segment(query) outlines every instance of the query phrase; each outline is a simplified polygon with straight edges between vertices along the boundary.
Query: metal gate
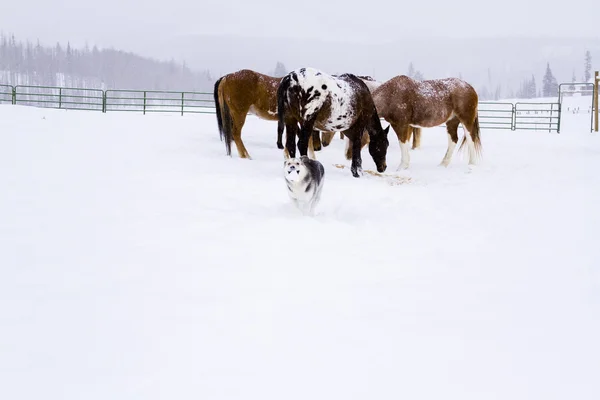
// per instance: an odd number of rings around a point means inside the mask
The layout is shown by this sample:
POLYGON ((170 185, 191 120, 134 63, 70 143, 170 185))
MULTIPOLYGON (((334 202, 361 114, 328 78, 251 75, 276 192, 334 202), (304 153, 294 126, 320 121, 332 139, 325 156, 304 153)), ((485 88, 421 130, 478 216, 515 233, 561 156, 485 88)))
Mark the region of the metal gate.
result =
POLYGON ((556 131, 558 134, 560 131, 560 115, 561 107, 560 103, 521 103, 517 102, 515 105, 515 114, 514 129, 519 130, 546 130, 549 132, 556 131))

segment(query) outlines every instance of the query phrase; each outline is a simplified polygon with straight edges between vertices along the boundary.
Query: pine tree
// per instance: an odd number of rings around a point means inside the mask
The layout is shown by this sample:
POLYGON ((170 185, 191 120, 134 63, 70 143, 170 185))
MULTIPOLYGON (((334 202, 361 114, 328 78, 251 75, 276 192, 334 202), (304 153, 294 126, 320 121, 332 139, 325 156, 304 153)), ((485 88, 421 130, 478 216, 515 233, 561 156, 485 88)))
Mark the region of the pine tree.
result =
POLYGON ((424 80, 423 75, 421 72, 415 69, 413 64, 411 61, 409 64, 407 76, 415 80, 420 81, 424 80))
POLYGON ((553 75, 548 62, 547 62, 547 68, 545 74, 543 78, 542 95, 544 97, 549 97, 556 96, 558 91, 558 85, 557 81, 553 75))
MULTIPOLYGON (((574 83, 576 82, 576 75, 574 69, 573 71, 572 78, 571 82, 574 83)), ((570 91, 574 91, 575 89, 575 85, 571 84, 568 88, 570 91)))
POLYGON ((286 69, 286 68, 283 63, 278 61, 277 63, 274 71, 273 74, 274 77, 281 77, 285 76, 288 72, 286 69))
POLYGON ((529 80, 528 89, 528 98, 533 98, 537 97, 537 89, 535 79, 536 78, 532 75, 530 82, 529 80))
POLYGON ((585 52, 584 69, 584 82, 589 82, 591 78, 591 73, 592 63, 591 54, 589 50, 585 52))

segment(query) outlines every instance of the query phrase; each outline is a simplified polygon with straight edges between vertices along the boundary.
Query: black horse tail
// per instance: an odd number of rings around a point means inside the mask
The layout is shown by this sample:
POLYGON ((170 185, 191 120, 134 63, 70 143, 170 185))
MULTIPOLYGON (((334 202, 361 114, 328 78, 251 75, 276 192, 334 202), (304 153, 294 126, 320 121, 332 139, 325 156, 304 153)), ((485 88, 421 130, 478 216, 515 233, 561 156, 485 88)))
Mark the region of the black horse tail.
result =
POLYGON ((226 77, 221 77, 215 82, 214 89, 214 97, 218 127, 221 141, 225 138, 226 154, 231 156, 231 143, 233 139, 232 134, 233 127, 232 126, 232 120, 229 107, 225 99, 221 104, 219 93, 219 87, 222 81, 226 77))
POLYGON ((223 78, 224 77, 221 77, 215 82, 214 87, 214 100, 216 111, 216 116, 218 125, 219 133, 221 141, 223 140, 223 123, 218 93, 219 86, 223 78))
POLYGON ((277 95, 277 109, 278 117, 277 140, 277 146, 280 150, 284 148, 282 141, 283 134, 285 127, 286 103, 287 92, 290 86, 291 80, 289 74, 282 79, 278 88, 277 95))

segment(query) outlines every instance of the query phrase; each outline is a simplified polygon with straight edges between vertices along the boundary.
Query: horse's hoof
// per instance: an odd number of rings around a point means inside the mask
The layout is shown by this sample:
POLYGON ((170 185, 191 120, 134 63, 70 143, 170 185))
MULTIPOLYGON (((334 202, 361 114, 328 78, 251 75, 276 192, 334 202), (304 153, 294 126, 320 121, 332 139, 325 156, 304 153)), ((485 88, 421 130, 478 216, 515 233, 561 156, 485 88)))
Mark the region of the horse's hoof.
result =
POLYGON ((284 147, 282 143, 277 142, 277 145, 278 149, 284 149, 284 147))
POLYGON ((397 169, 396 171, 399 172, 397 171, 407 170, 409 166, 408 164, 400 164, 397 169))

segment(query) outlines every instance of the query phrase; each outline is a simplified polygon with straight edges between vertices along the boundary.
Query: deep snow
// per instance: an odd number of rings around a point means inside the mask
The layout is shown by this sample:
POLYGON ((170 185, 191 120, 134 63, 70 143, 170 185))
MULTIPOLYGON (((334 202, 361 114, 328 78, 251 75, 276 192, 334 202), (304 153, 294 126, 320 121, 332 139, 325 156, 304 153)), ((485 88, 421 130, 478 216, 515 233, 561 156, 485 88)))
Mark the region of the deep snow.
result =
MULTIPOLYGON (((470 173, 465 158, 456 154, 447 170, 438 166, 448 145, 443 128, 424 129, 421 149, 411 152, 410 183, 392 187, 375 177, 353 178, 349 170, 333 168, 332 163, 351 164, 343 158, 343 142, 338 139, 316 155, 326 168, 322 199, 314 218, 300 216, 289 202, 282 173, 283 155, 276 147, 276 124, 249 117, 242 135, 253 161, 227 157, 218 136, 214 115, 150 115, 53 110, 1 105, 0 116, 0 399, 141 399, 315 399, 494 399, 593 400, 600 398, 600 137, 589 133, 589 118, 561 132, 482 131, 483 163, 470 173)), ((399 145, 391 131, 387 173, 393 173, 400 160, 399 145)), ((376 169, 365 148, 362 167, 376 169)))

